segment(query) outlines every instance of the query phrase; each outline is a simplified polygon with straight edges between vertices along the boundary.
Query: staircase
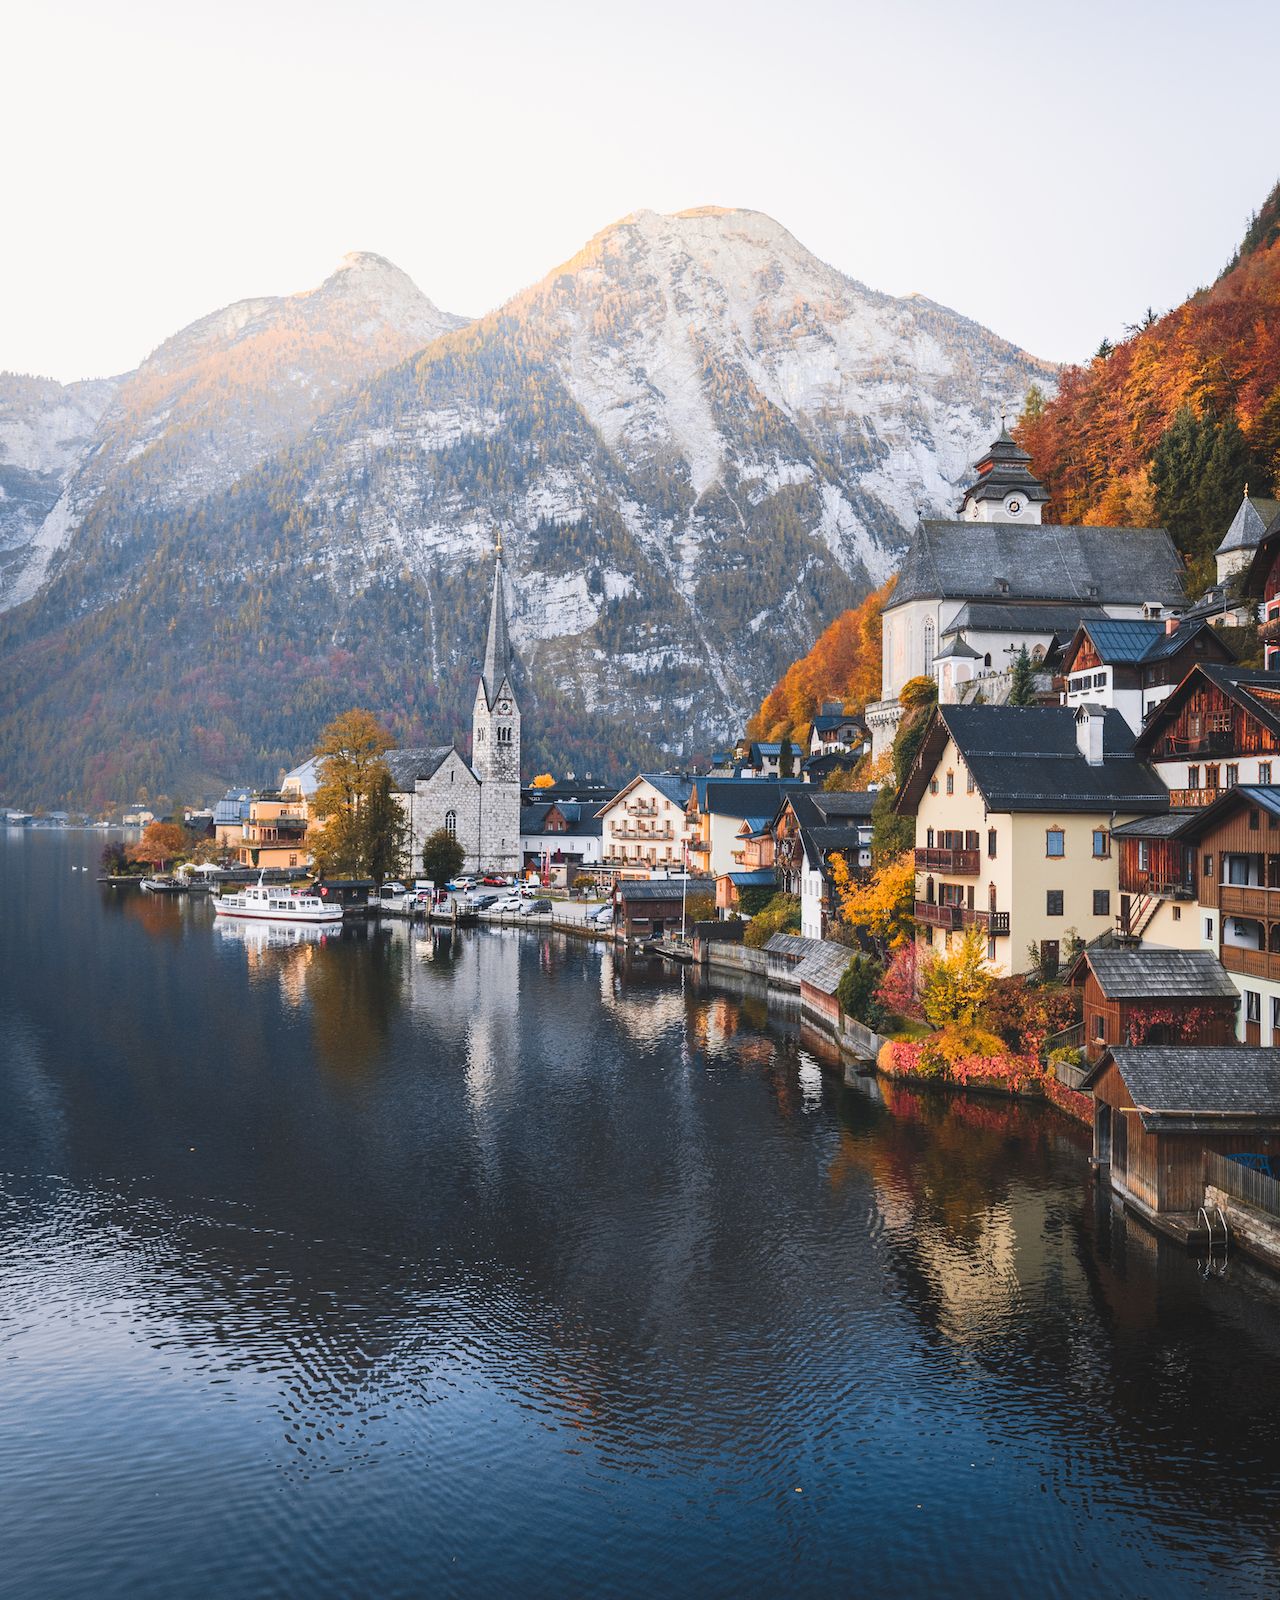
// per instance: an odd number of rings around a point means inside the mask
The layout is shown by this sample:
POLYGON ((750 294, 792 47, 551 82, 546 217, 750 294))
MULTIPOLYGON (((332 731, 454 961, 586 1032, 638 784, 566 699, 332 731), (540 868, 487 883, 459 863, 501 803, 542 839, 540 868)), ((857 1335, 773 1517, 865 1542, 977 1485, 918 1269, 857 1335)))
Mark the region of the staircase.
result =
POLYGON ((1162 902, 1162 897, 1157 894, 1142 894, 1131 898, 1126 926, 1122 915, 1117 917, 1117 939, 1124 943, 1139 943, 1145 928, 1149 925, 1162 902))

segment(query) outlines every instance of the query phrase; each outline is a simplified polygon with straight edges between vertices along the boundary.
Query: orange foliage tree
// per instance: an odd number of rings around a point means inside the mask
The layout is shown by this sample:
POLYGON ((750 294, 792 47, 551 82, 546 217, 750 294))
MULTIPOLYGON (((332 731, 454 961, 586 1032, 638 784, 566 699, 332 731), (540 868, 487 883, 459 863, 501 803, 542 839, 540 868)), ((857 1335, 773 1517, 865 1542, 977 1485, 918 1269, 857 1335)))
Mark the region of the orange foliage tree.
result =
POLYGON ((192 846, 192 840, 186 829, 175 823, 152 822, 147 827, 140 841, 131 848, 129 854, 132 859, 163 869, 166 863, 188 853, 192 846))
POLYGON ((860 710, 880 696, 882 613, 897 580, 893 576, 882 587, 868 595, 859 606, 845 612, 827 627, 807 654, 792 665, 766 697, 756 715, 747 723, 748 739, 774 742, 786 737, 803 744, 813 718, 824 700, 841 698, 846 708, 860 710))

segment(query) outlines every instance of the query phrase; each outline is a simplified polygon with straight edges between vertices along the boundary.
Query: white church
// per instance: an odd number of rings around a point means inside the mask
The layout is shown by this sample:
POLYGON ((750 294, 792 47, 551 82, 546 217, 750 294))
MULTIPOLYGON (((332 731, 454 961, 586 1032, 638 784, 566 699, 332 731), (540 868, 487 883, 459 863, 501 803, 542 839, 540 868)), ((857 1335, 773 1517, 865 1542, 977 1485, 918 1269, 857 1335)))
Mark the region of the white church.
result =
POLYGON ((406 748, 388 752, 386 758, 397 797, 409 821, 412 864, 417 870, 425 838, 441 828, 457 839, 465 851, 465 872, 516 874, 520 864, 520 775, 521 717, 513 685, 514 658, 509 635, 501 548, 495 566, 486 646, 473 708, 471 763, 452 744, 431 748, 406 748))

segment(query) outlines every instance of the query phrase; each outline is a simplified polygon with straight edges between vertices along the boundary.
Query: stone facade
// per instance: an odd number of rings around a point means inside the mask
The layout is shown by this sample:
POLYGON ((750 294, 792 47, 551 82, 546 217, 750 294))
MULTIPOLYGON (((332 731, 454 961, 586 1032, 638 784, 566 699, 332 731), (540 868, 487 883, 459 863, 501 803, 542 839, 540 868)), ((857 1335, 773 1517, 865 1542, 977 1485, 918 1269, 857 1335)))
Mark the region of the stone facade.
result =
POLYGON ((473 770, 456 749, 450 749, 446 757, 429 777, 416 777, 412 792, 401 797, 408 813, 411 832, 411 859, 414 877, 421 871, 421 851, 426 838, 442 827, 453 834, 467 853, 463 871, 474 873, 488 868, 482 857, 481 840, 482 786, 473 770))

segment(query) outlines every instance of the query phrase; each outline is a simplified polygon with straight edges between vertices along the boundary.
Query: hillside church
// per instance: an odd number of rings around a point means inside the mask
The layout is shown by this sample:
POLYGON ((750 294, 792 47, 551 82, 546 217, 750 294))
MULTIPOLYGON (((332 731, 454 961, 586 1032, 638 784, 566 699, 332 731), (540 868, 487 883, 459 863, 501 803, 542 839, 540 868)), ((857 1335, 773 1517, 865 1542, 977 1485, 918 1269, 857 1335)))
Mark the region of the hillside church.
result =
POLYGON ((430 748, 409 748, 390 751, 386 757, 397 798, 409 822, 411 857, 416 871, 426 837, 442 828, 457 839, 466 852, 464 871, 517 873, 520 863, 520 774, 521 716, 514 689, 514 662, 507 617, 501 549, 494 570, 489 622, 481 673, 473 706, 471 762, 465 759, 454 744, 430 748))

